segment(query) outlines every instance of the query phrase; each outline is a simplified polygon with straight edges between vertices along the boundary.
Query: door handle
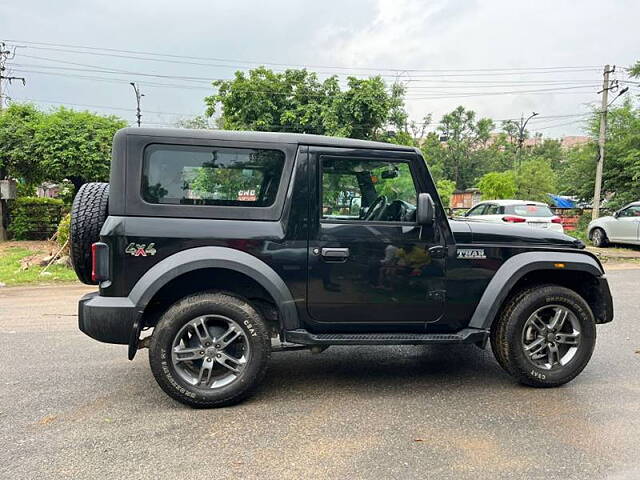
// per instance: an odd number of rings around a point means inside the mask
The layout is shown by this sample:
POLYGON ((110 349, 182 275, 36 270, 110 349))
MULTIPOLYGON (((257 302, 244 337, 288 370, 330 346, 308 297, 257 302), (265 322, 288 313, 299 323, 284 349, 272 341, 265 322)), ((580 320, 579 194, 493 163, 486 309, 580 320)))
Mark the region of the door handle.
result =
POLYGON ((322 248, 321 253, 322 257, 328 260, 335 260, 337 261, 342 260, 346 260, 349 256, 349 248, 333 248, 322 248))

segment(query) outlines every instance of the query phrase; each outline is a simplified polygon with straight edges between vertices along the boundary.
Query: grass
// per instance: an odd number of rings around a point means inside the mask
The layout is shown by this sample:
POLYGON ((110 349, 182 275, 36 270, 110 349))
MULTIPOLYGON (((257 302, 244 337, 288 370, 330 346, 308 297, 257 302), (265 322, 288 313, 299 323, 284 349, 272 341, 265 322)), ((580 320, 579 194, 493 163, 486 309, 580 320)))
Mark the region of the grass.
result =
POLYGON ((60 265, 51 265, 47 270, 51 275, 40 275, 44 267, 34 265, 25 270, 21 270, 20 260, 38 254, 46 254, 48 249, 35 247, 27 242, 25 242, 25 246, 18 245, 22 242, 11 242, 12 245, 0 248, 0 282, 8 286, 48 283, 54 283, 73 282, 78 280, 73 269, 60 265))

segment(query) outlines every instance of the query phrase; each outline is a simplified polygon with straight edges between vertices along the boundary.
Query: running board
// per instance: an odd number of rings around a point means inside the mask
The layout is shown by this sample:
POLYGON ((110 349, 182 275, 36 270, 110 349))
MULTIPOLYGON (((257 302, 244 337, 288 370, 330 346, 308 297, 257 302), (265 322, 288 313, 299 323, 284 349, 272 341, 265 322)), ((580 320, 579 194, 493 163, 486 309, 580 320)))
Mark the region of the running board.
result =
POLYGON ((284 331, 285 338, 287 342, 304 345, 411 345, 434 344, 477 344, 484 347, 489 334, 487 330, 467 328, 453 334, 402 333, 341 333, 315 334, 303 329, 284 331))

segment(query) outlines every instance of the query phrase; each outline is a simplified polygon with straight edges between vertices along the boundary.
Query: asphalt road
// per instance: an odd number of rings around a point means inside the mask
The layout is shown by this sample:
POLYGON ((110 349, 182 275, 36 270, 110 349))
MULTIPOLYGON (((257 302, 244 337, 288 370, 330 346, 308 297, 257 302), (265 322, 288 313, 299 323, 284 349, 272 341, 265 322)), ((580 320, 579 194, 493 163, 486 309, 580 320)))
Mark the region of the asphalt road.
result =
POLYGON ((559 389, 540 390, 519 386, 498 367, 490 352, 471 347, 333 347, 318 356, 302 351, 273 354, 269 376, 256 396, 237 407, 214 410, 193 410, 171 401, 156 385, 143 350, 132 363, 126 359, 126 347, 101 344, 83 335, 76 327, 75 302, 86 287, 0 288, 0 479, 96 478, 132 479, 323 478, 393 478, 640 479, 640 269, 610 271, 609 276, 615 298, 616 320, 598 328, 598 344, 590 364, 575 381, 559 389))

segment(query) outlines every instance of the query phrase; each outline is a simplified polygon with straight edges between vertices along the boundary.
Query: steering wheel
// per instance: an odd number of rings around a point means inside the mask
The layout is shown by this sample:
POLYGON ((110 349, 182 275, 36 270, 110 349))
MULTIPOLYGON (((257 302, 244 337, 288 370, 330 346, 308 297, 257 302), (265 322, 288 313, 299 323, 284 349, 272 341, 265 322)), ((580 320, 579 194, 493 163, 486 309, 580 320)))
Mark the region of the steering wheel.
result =
POLYGON ((381 211, 377 216, 377 220, 384 221, 394 221, 399 222, 406 221, 410 221, 409 214, 410 211, 415 208, 407 202, 402 200, 394 200, 384 207, 381 211))
POLYGON ((384 195, 379 195, 374 201, 369 208, 367 213, 363 219, 366 220, 372 220, 386 207, 387 203, 387 197, 384 195))

